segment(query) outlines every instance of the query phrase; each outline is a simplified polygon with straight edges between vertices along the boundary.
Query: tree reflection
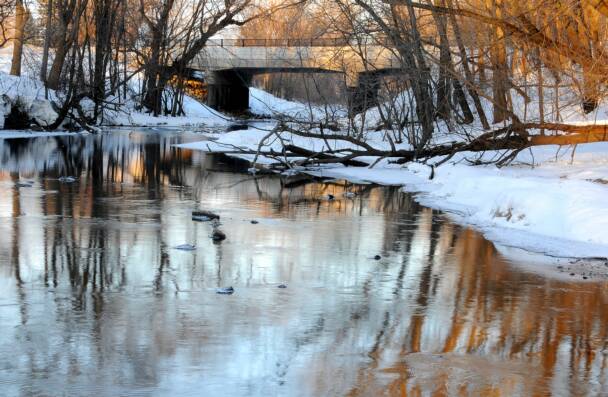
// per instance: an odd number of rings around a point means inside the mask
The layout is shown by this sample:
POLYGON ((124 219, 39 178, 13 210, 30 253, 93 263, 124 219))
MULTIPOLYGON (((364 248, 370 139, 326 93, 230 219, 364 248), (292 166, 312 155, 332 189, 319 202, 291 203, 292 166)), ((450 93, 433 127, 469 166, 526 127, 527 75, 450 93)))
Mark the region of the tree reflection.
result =
POLYGON ((606 394, 607 286, 605 282, 580 282, 540 276, 498 254, 493 245, 471 230, 455 226, 441 214, 421 206, 398 189, 331 181, 300 184, 274 177, 253 177, 223 170, 222 160, 174 148, 177 137, 134 133, 83 137, 75 136, 6 141, 0 146, 0 183, 10 187, 6 212, 6 240, 0 243, 0 281, 9 286, 0 298, 18 308, 14 314, 0 305, 0 368, 12 369, 10 384, 28 385, 34 393, 67 376, 81 391, 94 384, 107 385, 114 396, 134 387, 215 394, 220 391, 244 394, 323 395, 487 395, 606 394), (210 225, 190 222, 189 215, 194 208, 220 209, 230 238, 219 246, 210 242, 210 225), (212 289, 229 284, 238 288, 235 296, 218 299, 212 289), (199 248, 194 254, 177 251, 171 247, 188 241, 199 248), (15 183, 26 177, 36 181, 35 187, 20 189, 15 183), (78 183, 62 184, 56 178, 65 175, 78 176, 78 183), (184 384, 184 378, 199 379, 204 374, 209 383, 184 384), (353 198, 344 198, 346 191, 358 194, 353 198), (265 220, 254 227, 249 219, 265 220), (284 281, 287 290, 275 288, 284 281), (331 193, 337 200, 322 199, 331 193))

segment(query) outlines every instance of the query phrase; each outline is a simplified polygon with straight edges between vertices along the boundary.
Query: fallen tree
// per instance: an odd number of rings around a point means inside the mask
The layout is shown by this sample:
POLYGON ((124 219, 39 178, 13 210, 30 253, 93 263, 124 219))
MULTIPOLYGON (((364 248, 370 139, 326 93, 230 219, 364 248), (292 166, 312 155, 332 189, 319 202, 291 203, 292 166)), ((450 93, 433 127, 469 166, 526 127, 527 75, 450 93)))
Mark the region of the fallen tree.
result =
POLYGON ((287 123, 279 123, 259 144, 257 150, 248 150, 236 147, 234 151, 223 153, 255 154, 254 164, 260 155, 275 159, 286 168, 316 164, 342 164, 346 166, 373 166, 381 159, 389 159, 390 163, 402 164, 414 161, 426 162, 431 159, 439 160, 436 164, 444 163, 458 153, 469 152, 474 153, 496 151, 501 153, 492 162, 499 166, 507 165, 523 150, 534 146, 553 145, 575 145, 584 143, 608 141, 608 125, 580 125, 553 123, 526 123, 514 124, 487 132, 468 140, 436 145, 428 145, 424 148, 412 149, 397 149, 389 136, 390 150, 377 148, 364 140, 342 134, 325 134, 320 127, 317 133, 311 124, 304 128, 287 123), (317 152, 297 145, 283 137, 284 132, 300 137, 317 139, 326 142, 325 149, 317 152), (264 150, 266 139, 272 136, 278 138, 282 144, 282 151, 264 150), (339 149, 332 149, 328 141, 338 141, 347 142, 351 147, 339 149), (376 158, 373 163, 360 159, 369 157, 376 158), (553 134, 541 134, 537 131, 553 131, 553 134))

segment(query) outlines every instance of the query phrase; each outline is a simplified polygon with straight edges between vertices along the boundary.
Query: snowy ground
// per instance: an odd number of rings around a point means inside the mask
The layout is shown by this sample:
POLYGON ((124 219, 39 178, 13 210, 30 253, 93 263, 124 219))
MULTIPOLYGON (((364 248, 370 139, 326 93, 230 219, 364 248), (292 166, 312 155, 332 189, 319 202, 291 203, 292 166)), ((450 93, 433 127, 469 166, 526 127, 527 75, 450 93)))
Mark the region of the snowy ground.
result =
POLYGON ((312 120, 342 118, 346 117, 347 113, 346 109, 338 105, 329 105, 325 106, 315 105, 310 105, 303 103, 294 101, 290 101, 276 97, 267 92, 257 88, 250 87, 250 111, 254 114, 269 117, 286 117, 303 121, 312 120))
POLYGON ((133 104, 129 104, 123 111, 110 113, 104 122, 105 126, 157 126, 180 127, 198 127, 202 126, 211 127, 219 127, 226 126, 234 121, 231 117, 218 112, 190 97, 184 95, 184 108, 186 115, 177 117, 161 116, 154 117, 153 115, 135 110, 133 104))
MULTIPOLYGON (((22 66, 22 76, 18 77, 9 75, 12 56, 12 46, 8 45, 0 49, 0 130, 5 116, 10 110, 10 106, 18 101, 22 103, 25 111, 41 125, 47 125, 55 121, 57 114, 52 108, 48 99, 53 100, 57 99, 54 91, 50 90, 45 94, 44 84, 39 80, 40 60, 40 48, 27 46, 24 49, 24 58, 22 66)), ((186 115, 179 117, 155 117, 147 113, 137 110, 133 98, 124 99, 120 98, 109 98, 108 101, 120 104, 120 111, 112 111, 107 113, 102 124, 106 126, 158 126, 181 127, 197 127, 201 126, 214 127, 225 126, 233 122, 232 118, 216 111, 190 97, 185 96, 184 101, 184 108, 186 115)), ((138 91, 138 82, 135 78, 130 85, 133 95, 138 91)), ((87 103, 83 103, 83 108, 87 109, 87 103)))

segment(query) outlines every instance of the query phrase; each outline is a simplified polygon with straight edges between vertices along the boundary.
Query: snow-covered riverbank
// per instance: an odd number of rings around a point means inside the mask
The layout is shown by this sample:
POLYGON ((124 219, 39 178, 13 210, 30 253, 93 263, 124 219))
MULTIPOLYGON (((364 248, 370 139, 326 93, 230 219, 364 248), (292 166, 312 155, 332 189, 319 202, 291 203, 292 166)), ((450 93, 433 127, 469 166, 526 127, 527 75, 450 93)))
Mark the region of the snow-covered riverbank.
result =
POLYGON ((516 162, 506 167, 468 165, 464 160, 442 165, 435 169, 433 179, 429 179, 431 172, 431 167, 413 163, 404 167, 391 166, 385 163, 377 165, 374 169, 355 167, 337 167, 314 170, 310 173, 317 176, 340 178, 356 181, 404 185, 404 190, 415 193, 416 200, 425 205, 445 211, 453 216, 458 222, 475 226, 489 238, 499 244, 560 257, 608 257, 608 237, 605 232, 608 228, 608 143, 597 143, 579 146, 572 161, 572 148, 563 149, 556 158, 557 147, 540 147, 519 156, 516 162))
MULTIPOLYGON (((355 182, 367 182, 403 186, 404 190, 413 192, 420 203, 447 212, 460 223, 474 226, 498 244, 561 257, 608 257, 608 237, 604 231, 608 229, 608 142, 578 145, 573 157, 573 147, 543 146, 521 153, 511 165, 500 168, 493 165, 473 166, 468 161, 479 157, 470 153, 462 153, 447 163, 435 168, 431 179, 431 166, 415 163, 402 166, 389 163, 387 159, 381 161, 372 168, 364 167, 325 166, 300 170, 315 176, 345 179, 355 182)), ((180 145, 185 148, 216 152, 233 152, 239 149, 255 150, 266 131, 253 129, 210 136, 214 140, 180 145)), ((288 141, 318 151, 325 143, 317 140, 281 134, 288 141)), ((266 143, 265 149, 278 150, 282 143, 275 138, 266 143)), ((250 161, 256 156, 249 154, 231 154, 250 161)), ((258 163, 270 163, 272 159, 258 157, 258 163)), ((498 153, 485 153, 485 160, 498 153)), ((376 146, 383 144, 372 139, 371 143, 376 146)), ((335 145, 345 145, 342 141, 335 145)))
MULTIPOLYGON (((21 77, 9 75, 12 56, 12 44, 0 49, 0 138, 5 134, 2 130, 5 120, 13 107, 17 106, 20 110, 27 114, 33 125, 45 127, 56 121, 58 115, 50 101, 61 104, 61 100, 53 90, 45 90, 44 84, 40 81, 38 69, 41 55, 41 48, 29 46, 23 47, 26 61, 23 65, 21 77)), ((179 127, 220 127, 225 126, 233 122, 232 117, 216 111, 188 96, 184 97, 183 109, 186 115, 175 117, 160 116, 156 117, 139 108, 135 97, 140 90, 139 83, 135 77, 129 82, 130 94, 126 99, 122 97, 111 97, 107 98, 108 107, 101 122, 101 127, 124 126, 151 127, 156 126, 179 127)), ((91 101, 85 100, 80 104, 85 111, 91 110, 93 105, 91 101)), ((13 130, 8 134, 14 134, 13 130)))

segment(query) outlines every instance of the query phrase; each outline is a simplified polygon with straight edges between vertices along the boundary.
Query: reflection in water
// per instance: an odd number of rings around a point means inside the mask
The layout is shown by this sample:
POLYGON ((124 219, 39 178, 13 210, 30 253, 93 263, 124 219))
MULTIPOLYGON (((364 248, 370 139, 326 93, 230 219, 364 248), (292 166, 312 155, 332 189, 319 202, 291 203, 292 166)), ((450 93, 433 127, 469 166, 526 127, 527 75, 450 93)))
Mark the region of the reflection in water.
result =
POLYGON ((137 390, 142 395, 226 395, 353 396, 400 395, 596 395, 608 393, 606 380, 608 295, 605 282, 572 282, 537 275, 503 259, 480 234, 453 225, 439 213, 420 206, 396 189, 336 182, 286 185, 278 178, 257 178, 234 172, 220 159, 174 148, 170 145, 195 136, 117 132, 98 136, 0 140, 0 395, 88 395, 117 396, 137 390), (190 212, 198 207, 220 212, 227 241, 214 245, 210 238, 211 225, 190 221, 190 212), (215 295, 215 287, 234 285, 234 296, 215 295), (198 250, 186 253, 172 248, 183 243, 195 244, 198 250), (76 183, 59 183, 58 176, 76 175, 76 183), (333 202, 318 199, 329 192, 339 198, 333 202), (342 198, 345 190, 358 192, 355 199, 342 198), (16 186, 26 179, 34 182, 32 187, 16 186), (287 289, 275 288, 285 282, 287 289))

